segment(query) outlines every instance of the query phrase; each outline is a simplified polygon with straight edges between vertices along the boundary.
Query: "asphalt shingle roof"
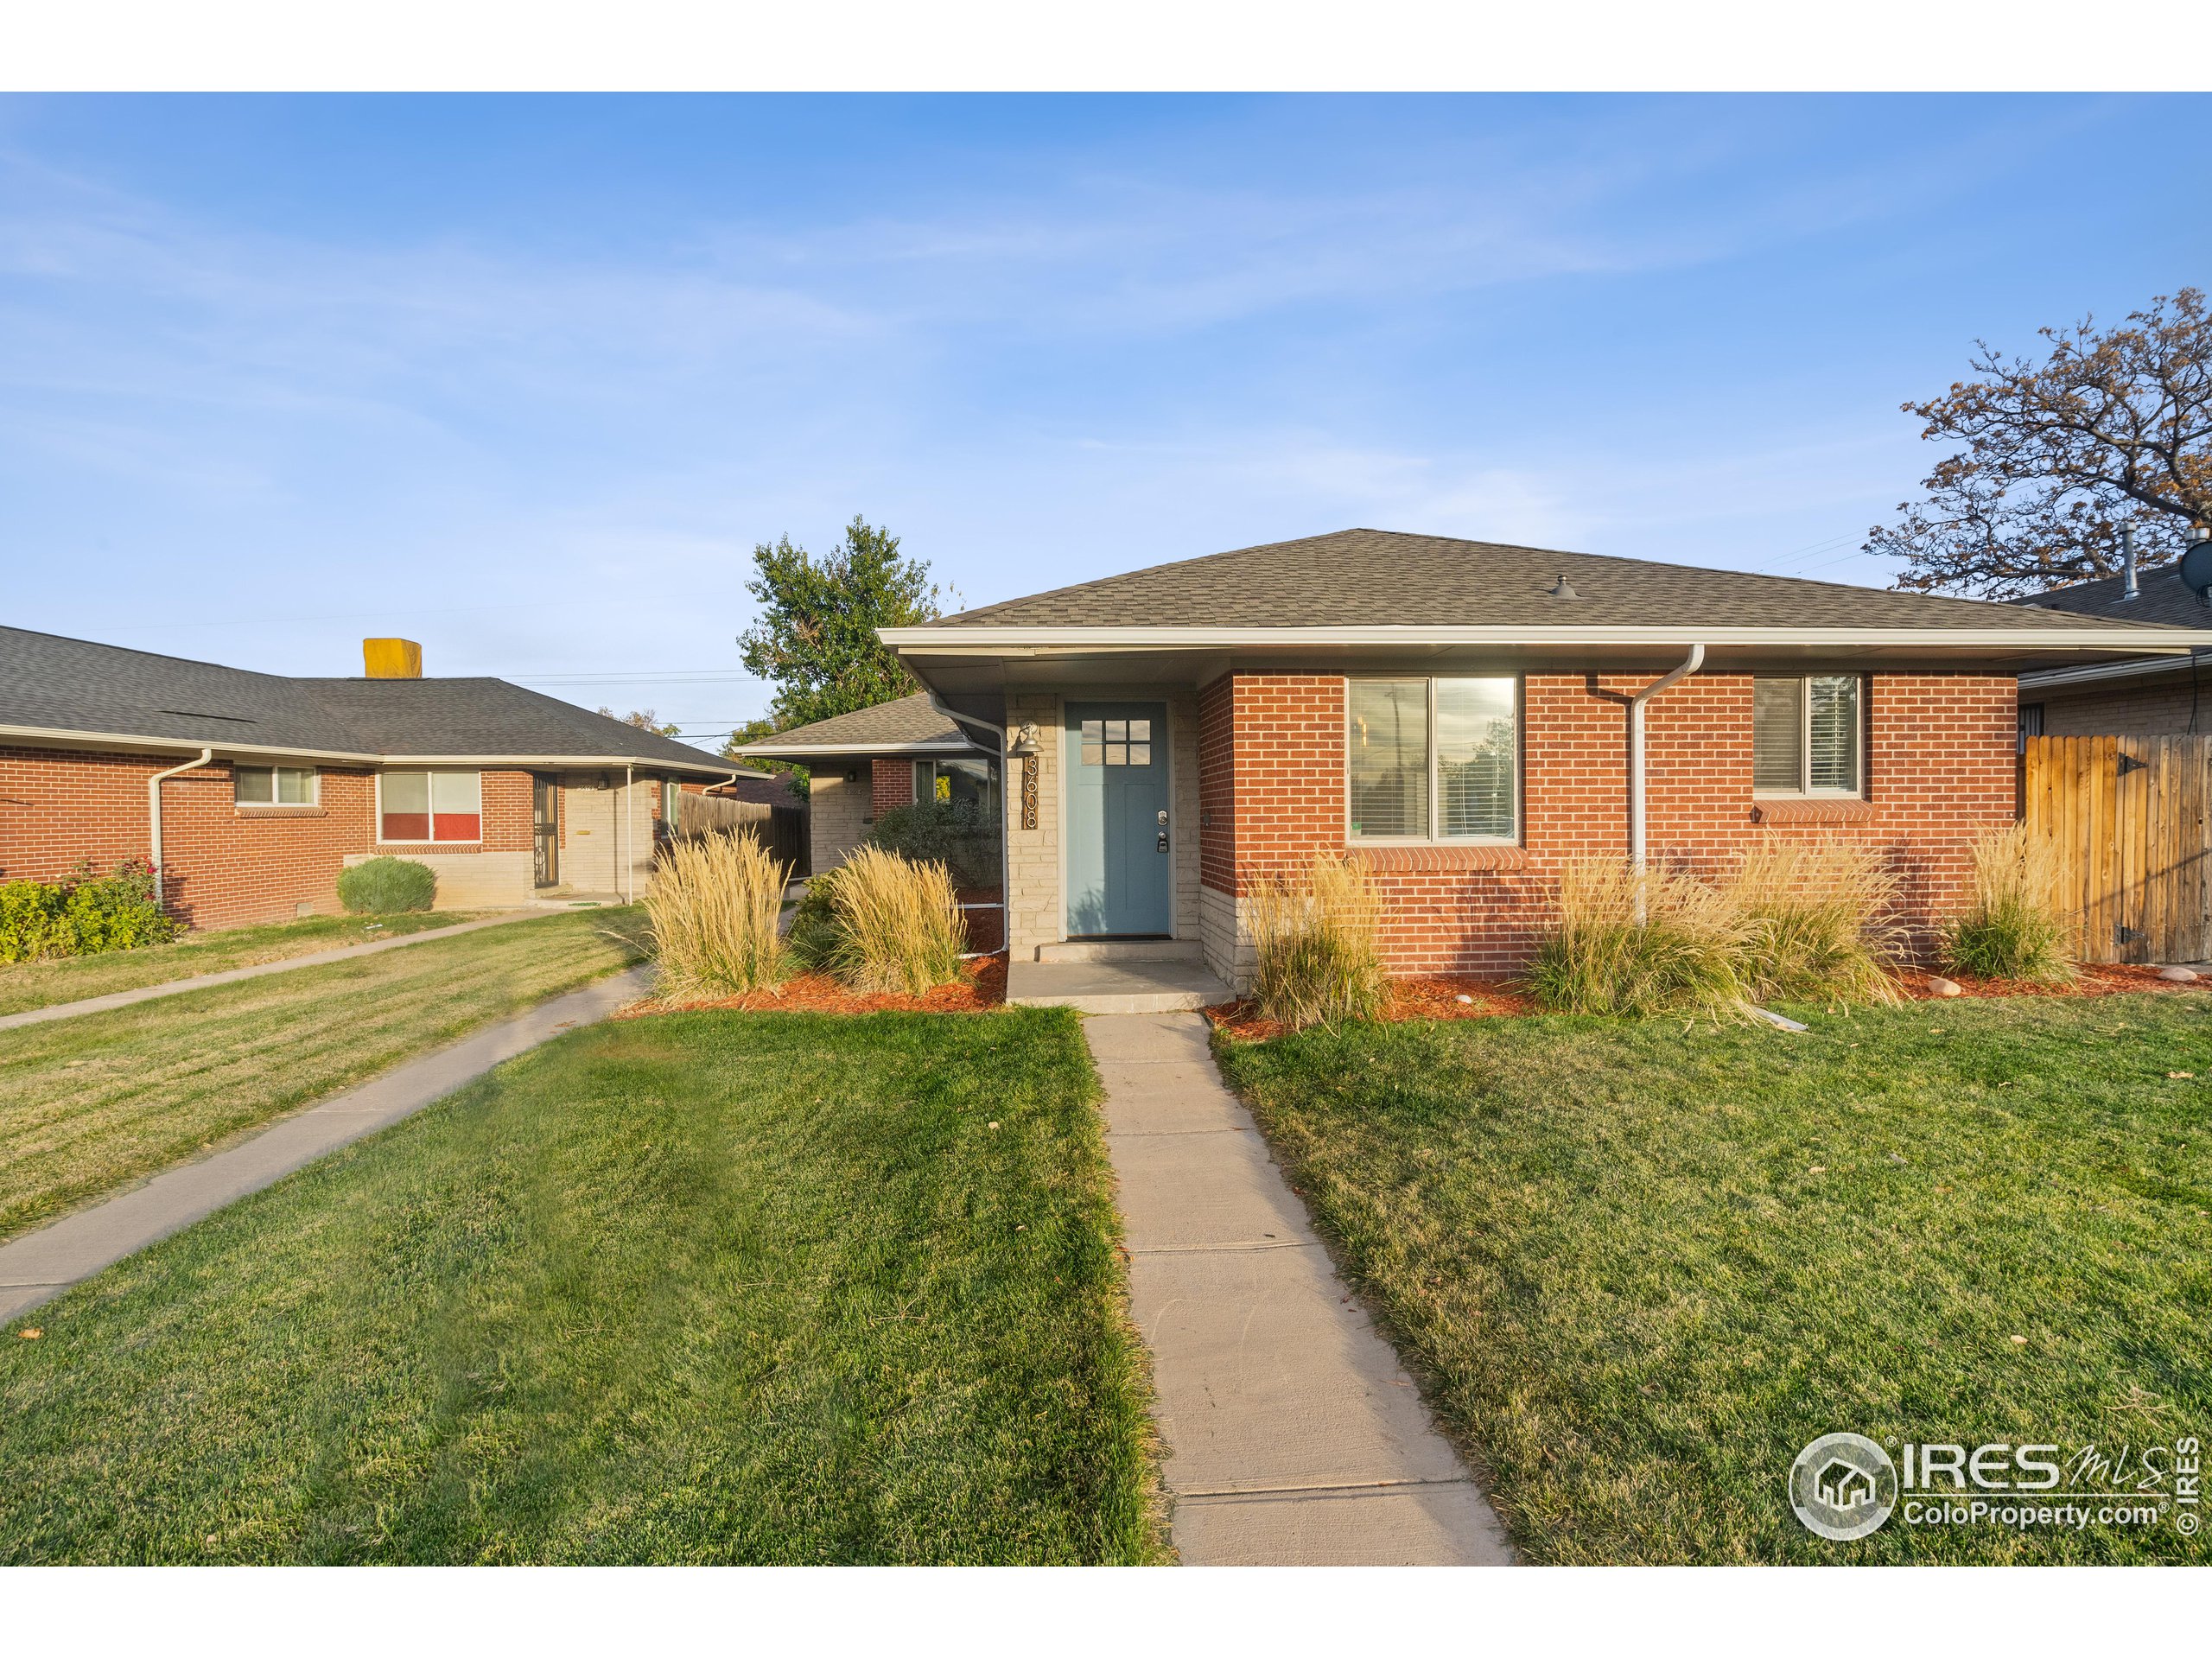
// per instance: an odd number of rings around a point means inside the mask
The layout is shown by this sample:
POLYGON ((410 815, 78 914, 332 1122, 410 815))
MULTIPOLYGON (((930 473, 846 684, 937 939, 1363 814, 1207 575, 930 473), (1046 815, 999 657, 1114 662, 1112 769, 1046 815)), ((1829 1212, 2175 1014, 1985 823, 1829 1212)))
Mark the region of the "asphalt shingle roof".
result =
POLYGON ((2024 634, 2078 628, 2075 617, 1991 602, 1871 589, 1843 584, 1414 534, 1356 529, 1165 564, 960 613, 930 626, 942 627, 1307 627, 1336 626, 1529 626, 1678 625, 1721 627, 2016 628, 2024 634), (1580 597, 1558 598, 1550 591, 1562 575, 1580 597))
POLYGON ((2181 582, 2177 568, 2171 564, 2140 574, 2139 598, 2131 601, 2121 599, 2125 586, 2124 577, 2101 579, 2008 602, 2016 606, 2046 608, 2108 620, 2154 623, 2194 628, 2212 627, 2212 608, 2181 582))
POLYGON ((958 725, 933 707, 927 694, 915 694, 760 738, 739 753, 803 747, 830 753, 863 753, 888 747, 936 743, 969 747, 969 740, 958 725))
POLYGON ((728 764, 711 753, 495 678, 348 679, 276 676, 13 628, 0 626, 0 725, 330 753, 548 756, 642 760, 728 770, 728 764))

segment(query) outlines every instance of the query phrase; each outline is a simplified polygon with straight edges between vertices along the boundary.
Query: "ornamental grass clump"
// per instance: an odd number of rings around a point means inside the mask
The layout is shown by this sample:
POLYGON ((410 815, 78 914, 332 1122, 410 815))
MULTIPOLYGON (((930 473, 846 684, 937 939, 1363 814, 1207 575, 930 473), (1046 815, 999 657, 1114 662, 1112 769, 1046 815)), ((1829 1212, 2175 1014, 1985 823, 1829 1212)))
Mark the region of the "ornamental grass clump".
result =
POLYGON ((1974 899, 1967 911, 1942 925, 1944 961, 1953 972, 1982 978, 2063 984, 2075 974, 2069 949, 2073 931, 2059 895, 2060 865, 2050 842, 2018 823, 2008 830, 1986 834, 1973 845, 1974 899))
POLYGON ((779 986, 784 976, 785 951, 777 925, 788 872, 757 839, 743 833, 719 833, 678 840, 669 847, 644 900, 657 957, 661 994, 674 996, 739 995, 779 986))
POLYGON ((851 988, 864 993, 887 992, 918 995, 959 978, 967 935, 952 877, 944 863, 912 861, 865 843, 853 851, 841 866, 814 880, 813 887, 827 892, 832 938, 825 955, 830 971, 851 988))
POLYGON ((1622 860, 1593 860, 1572 864, 1560 878, 1557 926, 1540 947, 1528 975, 1529 989, 1540 1003, 1557 1012, 1626 1016, 1685 1013, 1739 1018, 1751 1005, 1745 964, 1752 928, 1728 893, 1681 874, 1634 871, 1622 860))
POLYGON ((1261 1017, 1295 1028, 1372 1017, 1382 1011, 1389 994, 1379 947, 1382 897, 1371 872, 1362 863, 1323 855, 1293 876, 1258 878, 1248 887, 1244 903, 1258 962, 1251 997, 1261 1017))
POLYGON ((1892 969, 1902 943, 1896 912, 1898 880, 1880 849, 1828 838, 1815 841, 1766 841, 1745 856, 1726 885, 1725 896, 1746 925, 1738 969, 1752 1000, 1860 1003, 1893 1003, 1900 996, 1892 969))

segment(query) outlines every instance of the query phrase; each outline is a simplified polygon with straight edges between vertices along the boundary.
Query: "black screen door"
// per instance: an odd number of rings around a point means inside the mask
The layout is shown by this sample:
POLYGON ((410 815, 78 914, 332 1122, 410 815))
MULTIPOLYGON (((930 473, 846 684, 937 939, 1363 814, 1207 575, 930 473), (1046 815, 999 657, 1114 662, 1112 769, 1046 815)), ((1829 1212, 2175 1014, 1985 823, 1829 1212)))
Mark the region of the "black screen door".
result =
POLYGON ((558 885, 558 786, 556 779, 543 776, 533 776, 533 836, 535 886, 543 888, 558 885))

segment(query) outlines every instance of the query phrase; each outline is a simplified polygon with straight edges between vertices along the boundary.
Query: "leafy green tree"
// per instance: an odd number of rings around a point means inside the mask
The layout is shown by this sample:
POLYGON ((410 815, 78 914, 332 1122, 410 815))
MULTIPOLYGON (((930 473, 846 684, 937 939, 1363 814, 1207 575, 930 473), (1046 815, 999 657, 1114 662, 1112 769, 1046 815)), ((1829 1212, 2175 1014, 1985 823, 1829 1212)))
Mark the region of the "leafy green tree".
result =
POLYGON ((1923 438, 1961 444, 1923 481, 1925 500, 1899 505, 1900 523, 1872 530, 1865 550, 1904 559, 1897 587, 2005 598, 2116 575, 2121 567, 2120 530, 2133 525, 2144 569, 2178 557, 2192 524, 2212 519, 2212 318, 2202 291, 2185 288, 2102 331, 2088 319, 2070 328, 2040 330, 2050 348, 2044 359, 2006 358, 1979 341, 1970 378, 1929 401, 1903 405, 1924 422, 1923 438))
POLYGON ((774 684, 773 729, 787 729, 913 693, 915 680, 875 637, 876 628, 915 625, 939 616, 939 593, 925 562, 899 556, 899 538, 855 516, 836 550, 818 559, 785 537, 754 549, 756 575, 747 589, 762 606, 759 620, 739 638, 745 668, 774 684))

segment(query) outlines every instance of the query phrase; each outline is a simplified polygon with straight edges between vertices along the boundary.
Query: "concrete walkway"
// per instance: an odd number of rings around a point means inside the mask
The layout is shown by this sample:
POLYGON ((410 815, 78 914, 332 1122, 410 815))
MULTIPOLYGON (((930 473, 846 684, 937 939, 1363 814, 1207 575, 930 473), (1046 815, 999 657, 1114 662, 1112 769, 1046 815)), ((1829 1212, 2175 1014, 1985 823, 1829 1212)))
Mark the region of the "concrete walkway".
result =
POLYGON ((441 1050, 407 1063, 349 1092, 283 1120, 225 1151, 157 1175, 147 1183, 0 1247, 0 1320, 53 1298, 78 1281, 353 1141, 414 1114, 495 1066, 572 1027, 593 1023, 647 992, 651 969, 642 966, 559 996, 441 1050))
POLYGON ((0 1016, 0 1030, 112 1009, 229 983, 394 950, 543 916, 543 911, 518 911, 442 928, 423 931, 391 938, 285 958, 0 1016))
POLYGON ((1433 1427, 1411 1380, 1349 1294, 1243 1105, 1224 1086, 1208 1052, 1206 1024, 1194 1014, 1151 1014, 1091 1017, 1084 1027, 1108 1092, 1108 1137, 1130 1251, 1133 1313, 1152 1352, 1176 1546, 1185 1563, 1274 1565, 1499 1564, 1512 1559, 1496 1516, 1451 1447, 1433 1427))

